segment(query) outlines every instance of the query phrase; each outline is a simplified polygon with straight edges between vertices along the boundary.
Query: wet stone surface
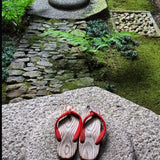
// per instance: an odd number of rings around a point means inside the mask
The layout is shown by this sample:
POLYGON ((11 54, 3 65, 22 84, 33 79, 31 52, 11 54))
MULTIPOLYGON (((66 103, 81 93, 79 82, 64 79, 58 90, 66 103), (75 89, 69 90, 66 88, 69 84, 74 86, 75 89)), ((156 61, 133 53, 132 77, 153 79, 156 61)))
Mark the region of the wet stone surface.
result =
POLYGON ((83 30, 87 26, 86 21, 79 21, 71 22, 64 20, 60 20, 55 22, 51 22, 46 20, 36 19, 31 22, 21 40, 19 46, 14 54, 14 61, 10 64, 9 69, 9 76, 7 80, 7 97, 10 103, 21 101, 24 99, 30 99, 34 98, 38 96, 42 96, 51 94, 56 93, 60 93, 64 91, 76 88, 92 86, 94 85, 94 79, 90 77, 89 70, 82 52, 80 47, 74 47, 66 42, 66 40, 61 38, 55 37, 42 37, 41 35, 45 30, 53 28, 57 30, 63 31, 67 31, 71 32, 76 29, 83 30), (26 85, 22 87, 21 84, 26 85))

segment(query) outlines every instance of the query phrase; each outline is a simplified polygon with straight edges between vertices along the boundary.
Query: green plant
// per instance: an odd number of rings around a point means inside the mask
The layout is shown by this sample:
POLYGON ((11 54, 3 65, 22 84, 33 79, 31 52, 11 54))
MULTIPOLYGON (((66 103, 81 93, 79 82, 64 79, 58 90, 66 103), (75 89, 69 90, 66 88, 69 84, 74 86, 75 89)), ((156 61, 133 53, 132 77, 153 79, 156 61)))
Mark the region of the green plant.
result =
POLYGON ((110 42, 110 45, 114 48, 115 48, 120 52, 122 56, 124 56, 128 59, 132 59, 133 61, 133 59, 137 58, 137 50, 136 52, 135 47, 139 45, 139 43, 131 38, 130 36, 125 35, 115 34, 110 42))
POLYGON ((105 87, 106 90, 111 92, 115 92, 116 91, 115 86, 114 84, 108 83, 107 83, 105 87))
POLYGON ((86 30, 87 35, 91 36, 92 37, 97 37, 99 38, 105 35, 106 34, 110 34, 109 28, 108 26, 103 20, 99 19, 97 20, 91 20, 87 22, 87 26, 85 30, 86 30))
POLYGON ((88 23, 89 25, 87 29, 86 27, 86 33, 85 35, 83 31, 76 30, 72 33, 57 31, 53 30, 49 30, 42 34, 44 36, 49 36, 65 38, 68 42, 72 43, 74 46, 78 46, 78 45, 82 47, 82 51, 85 51, 86 58, 87 62, 91 67, 90 69, 98 68, 102 63, 98 61, 98 58, 96 58, 98 51, 102 51, 104 52, 110 48, 114 50, 115 49, 120 52, 122 56, 124 56, 128 59, 134 59, 137 57, 137 53, 135 49, 135 47, 139 44, 131 38, 127 32, 116 33, 110 30, 108 26, 101 20, 95 20, 93 21, 89 21, 88 23), (97 27, 102 26, 102 29, 97 27), (100 30, 98 33, 98 29, 100 30))
POLYGON ((22 0, 24 1, 18 0, 4 0, 2 3, 2 19, 3 29, 8 29, 8 25, 13 30, 20 31, 21 27, 22 29, 23 23, 23 16, 25 15, 26 11, 31 3, 34 1, 32 0, 22 0))
POLYGON ((13 58, 13 54, 16 50, 14 42, 8 41, 3 41, 2 44, 2 80, 4 81, 6 80, 8 75, 8 71, 7 66, 9 65, 13 58))

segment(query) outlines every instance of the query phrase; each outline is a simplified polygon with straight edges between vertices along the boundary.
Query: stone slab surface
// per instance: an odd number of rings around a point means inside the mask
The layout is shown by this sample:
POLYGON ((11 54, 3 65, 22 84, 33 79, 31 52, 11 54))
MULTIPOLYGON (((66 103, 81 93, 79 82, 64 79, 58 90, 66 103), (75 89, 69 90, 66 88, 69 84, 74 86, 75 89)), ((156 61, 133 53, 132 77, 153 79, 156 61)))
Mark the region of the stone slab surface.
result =
POLYGON ((90 3, 85 7, 80 9, 72 10, 63 10, 52 7, 48 2, 48 0, 36 0, 32 5, 28 13, 28 14, 35 15, 42 17, 48 18, 59 19, 84 19, 99 13, 107 9, 107 4, 105 0, 90 0, 90 3))
MULTIPOLYGON (((88 105, 93 106, 98 108, 106 123, 107 127, 106 135, 102 142, 98 159, 101 160, 142 160, 160 160, 160 116, 145 108, 100 88, 96 87, 88 87, 69 91, 67 91, 61 94, 58 94, 40 97, 30 100, 25 100, 17 103, 13 103, 5 105, 2 105, 2 159, 15 160, 25 159, 26 160, 52 160, 50 159, 58 160, 56 149, 56 142, 54 132, 54 124, 56 119, 62 112, 62 106, 66 105, 75 106, 77 110, 77 112, 81 114, 84 107, 88 105)), ((74 159, 79 160, 78 152, 74 159)))

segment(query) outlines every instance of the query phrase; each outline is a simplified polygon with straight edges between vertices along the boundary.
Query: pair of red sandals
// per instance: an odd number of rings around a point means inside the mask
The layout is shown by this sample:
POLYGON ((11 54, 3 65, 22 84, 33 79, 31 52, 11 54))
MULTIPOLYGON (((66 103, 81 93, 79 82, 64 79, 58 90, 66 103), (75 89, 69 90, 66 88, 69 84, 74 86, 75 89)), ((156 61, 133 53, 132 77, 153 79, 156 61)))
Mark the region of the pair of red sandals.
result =
POLYGON ((106 125, 104 120, 100 114, 94 111, 88 105, 83 112, 81 117, 77 112, 76 112, 70 109, 64 113, 60 116, 58 118, 55 123, 55 135, 58 142, 57 149, 58 156, 64 159, 70 159, 75 155, 77 148, 78 140, 79 142, 79 153, 81 158, 85 160, 94 160, 97 156, 99 152, 100 144, 105 134, 106 130, 106 125), (103 125, 103 129, 101 132, 101 120, 103 125))

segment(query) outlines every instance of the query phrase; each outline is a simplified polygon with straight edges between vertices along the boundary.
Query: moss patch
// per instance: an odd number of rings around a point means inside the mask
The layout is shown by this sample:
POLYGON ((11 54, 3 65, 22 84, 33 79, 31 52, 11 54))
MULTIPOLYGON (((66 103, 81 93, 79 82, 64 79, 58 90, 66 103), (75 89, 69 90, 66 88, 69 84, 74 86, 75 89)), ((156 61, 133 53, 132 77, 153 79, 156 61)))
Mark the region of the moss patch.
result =
POLYGON ((43 37, 39 36, 35 34, 33 36, 27 40, 27 43, 31 45, 32 45, 39 40, 42 40, 43 37))
POLYGON ((84 87, 93 86, 94 85, 93 81, 94 82, 93 78, 89 77, 85 77, 85 78, 74 79, 73 81, 64 83, 62 87, 61 86, 61 90, 66 89, 72 90, 75 89, 84 87))
POLYGON ((139 36, 134 36, 135 39, 139 41, 140 45, 137 47, 138 55, 138 59, 134 61, 130 61, 125 59, 115 52, 115 54, 113 53, 108 53, 108 54, 104 60, 107 65, 106 67, 108 71, 106 75, 107 81, 106 83, 112 83, 116 85, 116 94, 117 94, 140 105, 145 107, 153 111, 158 114, 160 114, 160 44, 160 39, 158 38, 150 38, 139 36))
POLYGON ((119 1, 111 0, 107 0, 108 5, 110 10, 138 10, 149 11, 153 12, 154 10, 153 3, 152 5, 151 0, 117 0, 119 1))

